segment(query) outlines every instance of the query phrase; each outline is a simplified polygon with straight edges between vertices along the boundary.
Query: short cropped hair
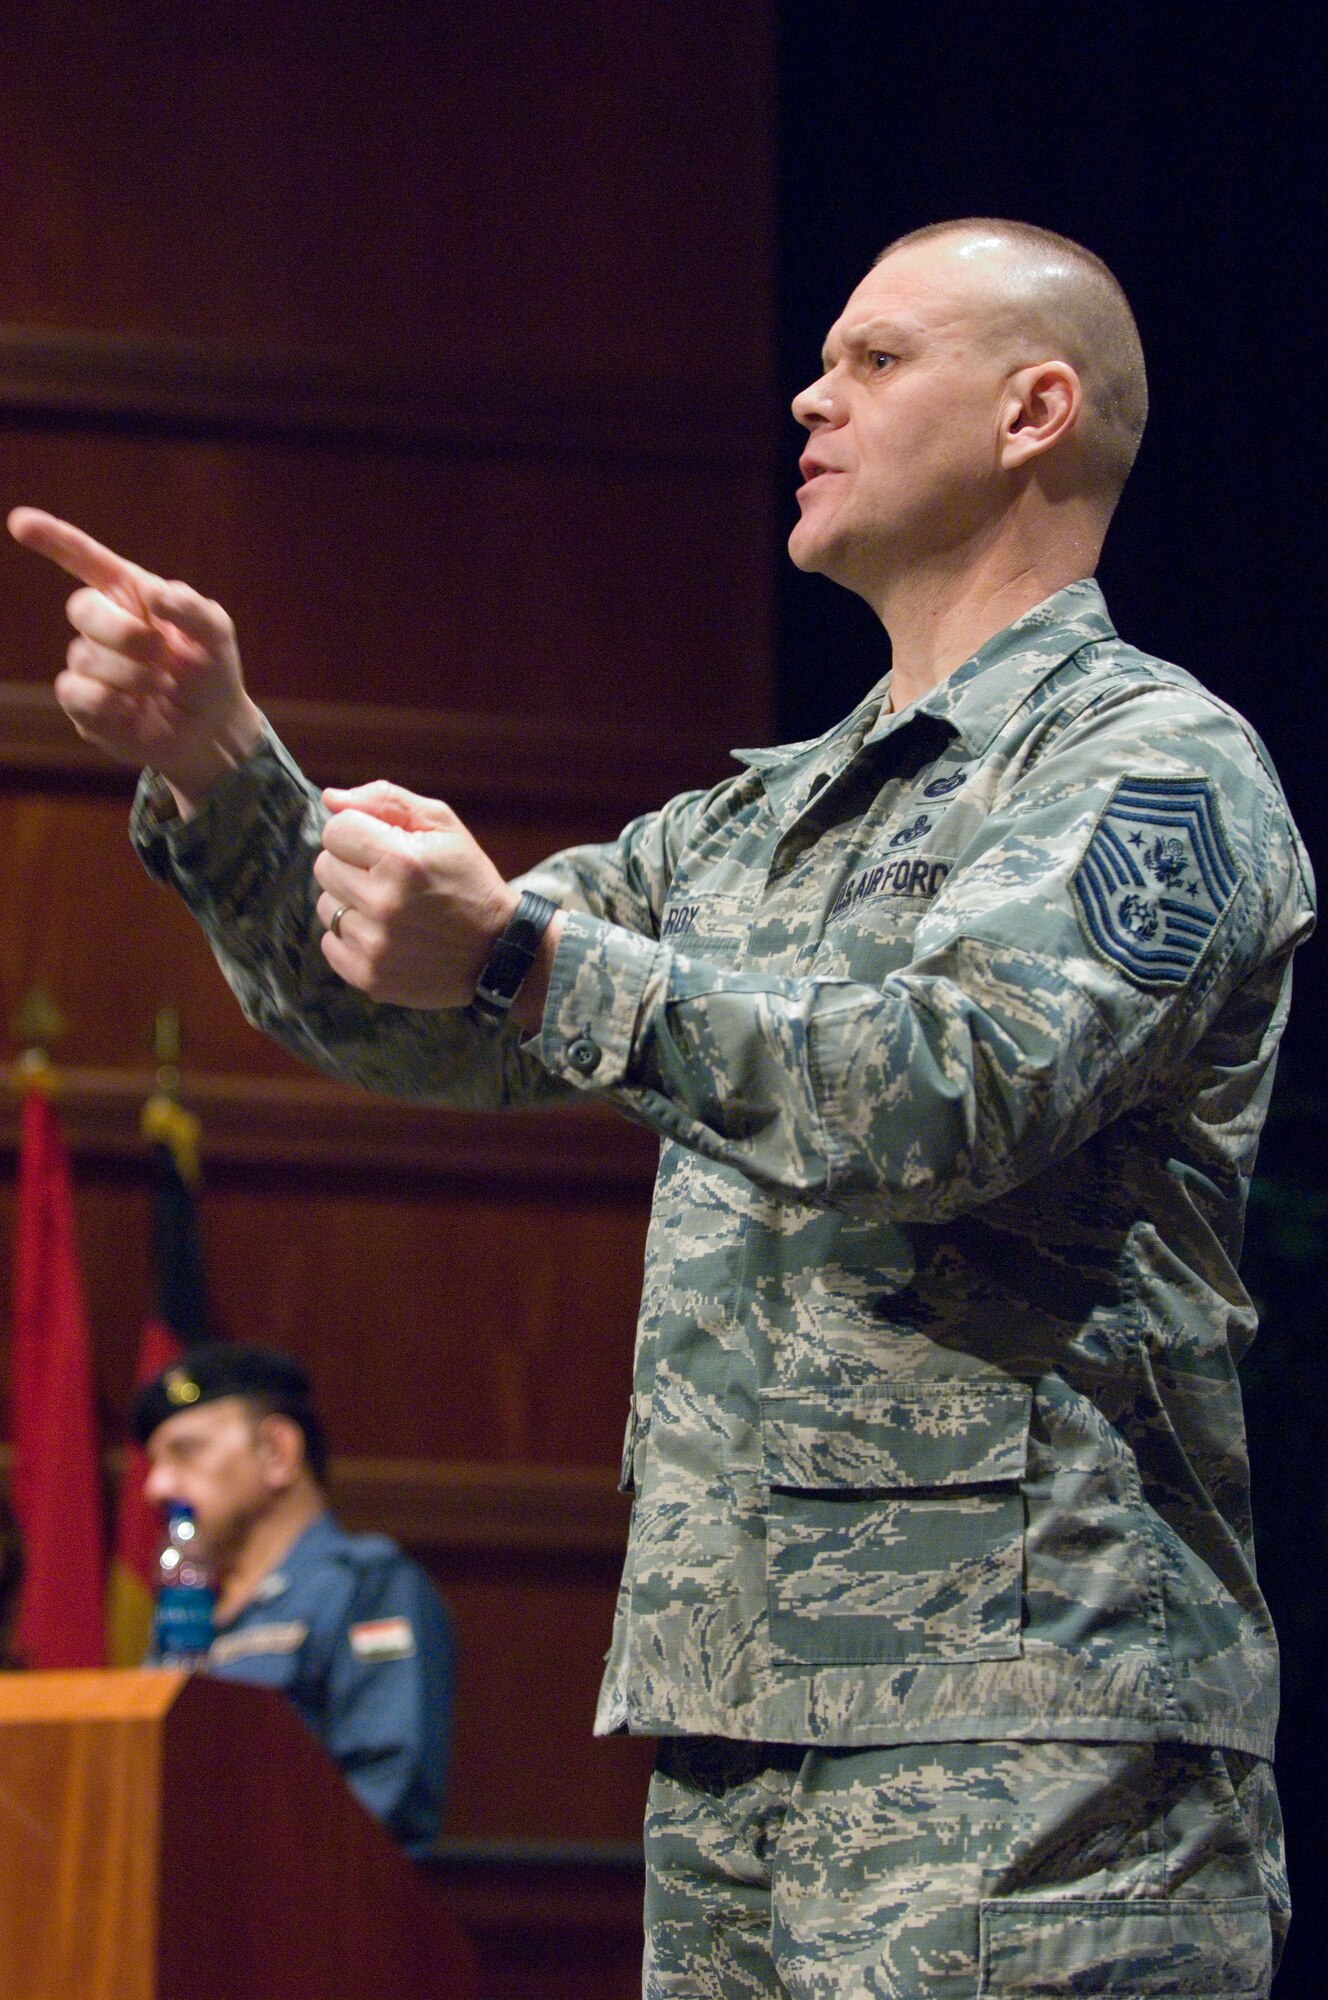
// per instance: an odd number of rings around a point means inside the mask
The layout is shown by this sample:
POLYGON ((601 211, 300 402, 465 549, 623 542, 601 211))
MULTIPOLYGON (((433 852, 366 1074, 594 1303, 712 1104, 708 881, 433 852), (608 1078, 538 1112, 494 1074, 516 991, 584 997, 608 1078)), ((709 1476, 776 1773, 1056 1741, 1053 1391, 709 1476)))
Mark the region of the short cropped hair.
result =
POLYGON ((1013 287, 999 316, 1012 333, 1034 332, 1053 341, 1080 376, 1090 422, 1085 439, 1088 474, 1114 504, 1135 461, 1146 422, 1149 401, 1143 351, 1135 319, 1121 285, 1101 258, 1069 237, 1024 221, 974 216, 927 225, 892 240, 874 261, 878 264, 899 250, 949 236, 988 237, 1012 249, 1024 282, 1013 287))

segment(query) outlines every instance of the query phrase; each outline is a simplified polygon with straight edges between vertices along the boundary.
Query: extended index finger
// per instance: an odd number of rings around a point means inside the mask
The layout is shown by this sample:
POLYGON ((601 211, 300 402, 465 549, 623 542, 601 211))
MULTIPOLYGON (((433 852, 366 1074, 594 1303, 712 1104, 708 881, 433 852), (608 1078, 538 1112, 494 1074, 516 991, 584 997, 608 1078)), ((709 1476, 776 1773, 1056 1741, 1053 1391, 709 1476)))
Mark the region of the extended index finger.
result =
POLYGON ((141 583, 146 573, 72 524, 38 509, 19 505, 8 514, 8 530, 21 545, 49 559, 80 581, 106 591, 115 590, 130 595, 136 608, 142 606, 141 583))

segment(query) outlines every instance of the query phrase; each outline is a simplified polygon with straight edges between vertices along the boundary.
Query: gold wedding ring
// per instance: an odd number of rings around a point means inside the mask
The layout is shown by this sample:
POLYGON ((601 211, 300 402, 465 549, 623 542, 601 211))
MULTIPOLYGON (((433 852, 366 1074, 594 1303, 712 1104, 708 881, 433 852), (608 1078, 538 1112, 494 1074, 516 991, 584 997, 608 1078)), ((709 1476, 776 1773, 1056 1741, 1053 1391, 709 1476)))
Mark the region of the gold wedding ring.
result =
POLYGON ((342 905, 337 907, 331 919, 329 928, 334 936, 341 939, 341 921, 349 906, 342 905))

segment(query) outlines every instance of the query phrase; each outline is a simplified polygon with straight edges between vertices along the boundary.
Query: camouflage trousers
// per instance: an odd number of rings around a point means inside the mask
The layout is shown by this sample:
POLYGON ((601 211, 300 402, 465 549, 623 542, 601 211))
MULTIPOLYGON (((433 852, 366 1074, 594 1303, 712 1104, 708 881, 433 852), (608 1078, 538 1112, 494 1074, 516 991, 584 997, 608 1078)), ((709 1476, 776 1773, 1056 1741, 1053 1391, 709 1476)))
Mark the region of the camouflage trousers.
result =
POLYGON ((682 1737, 661 1743, 646 1819, 645 2000, 986 2000, 986 1996, 1204 2000, 1265 2000, 1288 1917, 1280 1817, 1269 1765, 1235 1753, 1177 1745, 1053 1742, 938 1743, 863 1750, 820 1750, 682 1737))

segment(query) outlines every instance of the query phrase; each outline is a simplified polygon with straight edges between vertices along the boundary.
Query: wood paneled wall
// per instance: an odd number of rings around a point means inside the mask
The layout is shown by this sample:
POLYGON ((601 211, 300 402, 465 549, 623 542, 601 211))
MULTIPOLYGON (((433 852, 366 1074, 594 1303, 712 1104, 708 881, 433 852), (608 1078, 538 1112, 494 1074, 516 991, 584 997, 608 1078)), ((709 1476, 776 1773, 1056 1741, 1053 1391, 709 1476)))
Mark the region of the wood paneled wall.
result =
MULTIPOLYGON (((249 0, 59 1, 0 23, 0 495, 65 511, 145 563, 200 584, 236 615, 252 687, 318 777, 394 776, 454 801, 509 871, 723 772, 728 745, 768 737, 772 707, 772 7, 760 0, 715 9, 673 0, 275 5, 249 0)), ((7 1015, 40 982, 70 1017, 61 1048, 107 1443, 115 1448, 147 1286, 147 1188, 136 1126, 158 1006, 183 1015, 185 1095, 205 1117, 205 1243, 221 1321, 230 1332, 284 1342, 314 1367, 336 1450, 335 1497, 348 1522, 398 1533, 439 1577, 460 1627, 461 1677, 449 1833, 470 1838, 624 1840, 636 1834, 648 1748, 588 1737, 626 1517, 614 1489, 653 1157, 650 1139, 604 1114, 486 1121, 386 1105, 312 1078, 247 1028, 187 916, 140 872, 123 835, 128 784, 70 736, 44 690, 64 648, 60 579, 14 549, 0 548, 0 989, 7 1015)), ((12 1241, 13 1102, 1 1122, 0 1252, 12 1241)))

